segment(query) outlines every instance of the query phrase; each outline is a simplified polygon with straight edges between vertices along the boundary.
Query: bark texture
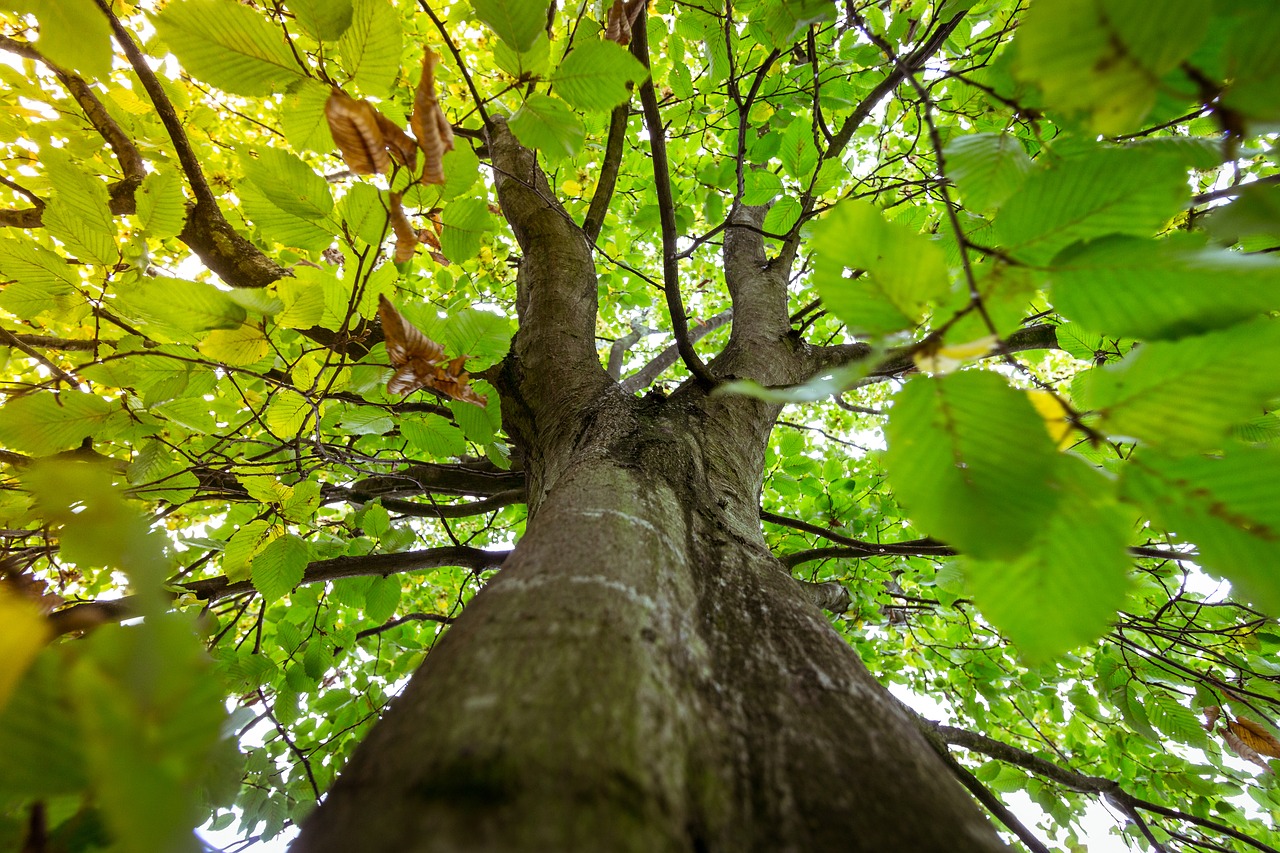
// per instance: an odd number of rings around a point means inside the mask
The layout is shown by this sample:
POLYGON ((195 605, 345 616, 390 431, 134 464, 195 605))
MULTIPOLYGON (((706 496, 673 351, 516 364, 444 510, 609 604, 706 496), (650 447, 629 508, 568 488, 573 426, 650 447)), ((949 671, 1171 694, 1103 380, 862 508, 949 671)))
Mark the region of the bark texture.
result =
MULTIPOLYGON (((520 330, 498 379, 507 431, 525 452, 530 514, 526 533, 495 580, 471 603, 360 747, 324 803, 305 825, 294 851, 887 851, 993 851, 1005 846, 903 710, 871 676, 765 544, 758 515, 764 457, 777 406, 687 384, 669 397, 628 395, 605 373, 593 343, 596 284, 589 243, 555 201, 534 161, 498 123, 491 139, 500 199, 525 254, 519 274, 520 330)), ((750 227, 726 228, 726 283, 735 305, 733 336, 710 368, 716 377, 749 376, 767 385, 798 381, 825 362, 791 333, 785 314, 787 269, 771 266, 750 227)), ((744 208, 730 220, 754 226, 762 212, 744 208)))

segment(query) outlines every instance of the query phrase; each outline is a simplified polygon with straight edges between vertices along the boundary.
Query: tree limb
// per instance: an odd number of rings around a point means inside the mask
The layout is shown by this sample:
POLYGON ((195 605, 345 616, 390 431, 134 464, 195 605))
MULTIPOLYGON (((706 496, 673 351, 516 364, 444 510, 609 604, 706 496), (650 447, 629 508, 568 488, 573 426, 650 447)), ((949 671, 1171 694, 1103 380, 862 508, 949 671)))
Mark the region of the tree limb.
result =
MULTIPOLYGON (((341 557, 309 563, 298 586, 352 577, 378 576, 455 566, 477 571, 498 568, 509 555, 511 551, 486 551, 465 546, 452 546, 397 553, 341 557)), ((77 603, 48 615, 48 622, 55 635, 90 629, 99 625, 137 616, 136 596, 126 596, 119 599, 77 603)), ((256 590, 250 580, 232 581, 225 576, 179 584, 175 589, 181 594, 191 594, 204 601, 212 603, 241 594, 254 594, 256 590)))
POLYGON ((191 145, 182 123, 167 95, 129 32, 111 9, 109 0, 94 0, 107 17, 114 34, 151 101, 174 146, 174 151, 196 199, 179 238, 197 254, 206 266, 230 286, 246 288, 266 287, 286 274, 285 270, 265 255, 237 232, 224 217, 202 170, 199 159, 191 145))
MULTIPOLYGON (((665 349, 639 370, 622 380, 620 384, 623 391, 629 394, 633 394, 647 387, 660 375, 679 360, 678 346, 674 344, 665 349)), ((731 320, 733 315, 732 309, 727 309, 694 326, 690 332, 690 342, 696 342, 712 331, 723 326, 731 320)))
POLYGON ((555 389, 544 400, 548 405, 569 405, 580 393, 593 394, 610 383, 595 348, 595 325, 598 307, 598 287, 590 243, 553 194, 533 152, 520 144, 501 117, 494 117, 488 133, 499 203, 523 252, 518 271, 516 306, 520 324, 512 349, 522 371, 537 376, 544 388, 555 389))
MULTIPOLYGON (((661 224, 664 293, 678 352, 682 361, 700 386, 706 391, 715 386, 716 381, 694 348, 690 338, 685 311, 680 291, 677 241, 678 237, 666 147, 665 132, 651 74, 640 87, 640 97, 652 154, 655 188, 661 224)), ((647 26, 637 26, 634 32, 634 50, 648 71, 650 66, 647 42, 647 26)))
POLYGON ((1101 777, 1087 775, 1064 767, 1014 746, 978 733, 952 726, 924 721, 946 742, 1021 768, 1078 793, 1101 794, 1127 812, 1129 808, 1136 808, 1189 823, 1227 835, 1265 853, 1280 853, 1274 848, 1257 841, 1227 825, 1143 800, 1125 792, 1117 782, 1101 777))
MULTIPOLYGON (((109 187, 111 213, 117 215, 132 214, 136 208, 134 193, 146 175, 145 168, 139 151, 83 79, 53 63, 31 45, 0 35, 0 49, 37 61, 48 67, 76 101, 91 125, 111 149, 121 169, 122 177, 109 187)), ((33 198, 36 207, 17 211, 0 211, 0 224, 30 229, 41 227, 43 203, 33 198)))
POLYGON ((630 101, 616 106, 611 114, 605 153, 601 163, 599 177, 583 222, 582 229, 588 241, 594 244, 598 238, 614 193, 624 151, 630 113, 630 101))

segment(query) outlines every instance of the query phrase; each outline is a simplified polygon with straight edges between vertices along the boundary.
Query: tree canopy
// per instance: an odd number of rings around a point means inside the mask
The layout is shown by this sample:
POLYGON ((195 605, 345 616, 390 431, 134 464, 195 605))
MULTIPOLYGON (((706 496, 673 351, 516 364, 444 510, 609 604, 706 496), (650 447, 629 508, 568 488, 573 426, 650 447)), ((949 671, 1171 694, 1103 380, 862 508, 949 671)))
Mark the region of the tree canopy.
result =
MULTIPOLYGON (((532 331, 591 347, 623 392, 658 399, 682 386, 781 405, 765 459, 760 515, 768 544, 881 682, 936 702, 947 718, 921 722, 970 791, 1020 844, 1084 849, 1078 819, 1100 797, 1134 850, 1273 850, 1279 847, 1280 626, 1280 259, 1280 11, 1272 0, 712 0, 459 0, 15 0, 0 7, 0 283, 0 464, 0 846, 37 851, 182 850, 197 825, 271 839, 315 808, 379 713, 520 543, 532 494, 502 372, 513 337, 532 331), (541 322, 516 287, 527 229, 497 190, 512 180, 582 236, 599 277, 593 341, 541 322), (809 378, 783 384, 714 359, 777 332, 812 359, 809 378), (790 326, 773 331, 759 296, 733 283, 734 265, 779 277, 790 326), (1045 816, 1028 828, 1001 803, 1024 791, 1045 816), (541 186, 503 168, 515 150, 534 152, 541 186)), ((552 384, 575 382, 568 358, 523 364, 552 384)))

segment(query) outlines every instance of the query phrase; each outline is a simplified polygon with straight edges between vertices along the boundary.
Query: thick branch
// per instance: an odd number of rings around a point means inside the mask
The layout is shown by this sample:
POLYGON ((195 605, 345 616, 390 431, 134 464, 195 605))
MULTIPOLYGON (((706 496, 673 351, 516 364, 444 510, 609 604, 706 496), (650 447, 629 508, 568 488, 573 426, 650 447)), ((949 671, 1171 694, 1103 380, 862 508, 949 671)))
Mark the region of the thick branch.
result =
MULTIPOLYGON (((750 351, 753 358, 765 363, 776 363, 784 354, 783 341, 791 330, 787 302, 786 263, 771 265, 766 257, 761 230, 768 207, 739 205, 729 216, 724 234, 722 255, 725 279, 732 301, 734 317, 729 346, 750 351)), ((750 378, 761 379, 753 370, 750 378)))
MULTIPOLYGON (((850 344, 811 348, 811 375, 866 359, 874 354, 873 347, 864 343, 850 344)), ((992 352, 992 356, 1003 356, 1009 353, 1045 349, 1057 349, 1056 326, 1051 324, 1039 324, 1017 330, 1006 339, 1003 347, 992 352)), ((905 375, 916 371, 914 356, 921 344, 913 344, 889 350, 868 374, 867 379, 881 379, 905 375)))
MULTIPOLYGON (((665 132, 651 74, 640 87, 640 97, 652 154, 656 196, 660 215, 664 292, 679 355, 700 386, 707 390, 715 386, 715 380, 695 350, 689 335, 686 316, 680 291, 677 241, 678 237, 666 147, 665 132)), ((650 65, 647 43, 647 28, 639 25, 634 32, 635 52, 648 70, 650 65)))
POLYGON ((630 101, 614 108, 611 117, 605 152, 601 163, 599 177, 586 215, 583 222, 582 229, 588 241, 594 244, 598 238, 615 189, 624 150, 630 112, 630 101))
POLYGON ((411 466, 395 473, 367 478, 354 483, 349 490, 352 494, 365 499, 387 496, 419 495, 424 493, 476 495, 489 496, 513 490, 523 490, 525 479, 522 471, 490 470, 473 465, 420 464, 411 466))
MULTIPOLYGON (((136 209, 134 193, 145 177, 145 168, 140 153, 84 80, 51 62, 32 46, 0 34, 0 49, 40 62, 48 67, 73 97, 92 126, 112 150, 121 168, 122 178, 110 186, 110 207, 113 214, 120 215, 132 214, 136 209)), ((41 227, 41 204, 36 207, 19 211, 0 211, 0 224, 26 228, 41 227)))
MULTIPOLYGON (((678 346, 674 344, 665 349, 642 368, 622 381, 620 386, 625 393, 633 394, 647 387, 660 375, 679 360, 678 346)), ((694 326, 690 333, 690 342, 695 342, 712 331, 726 324, 734 316, 731 309, 717 314, 705 321, 694 326)))
POLYGON ((1274 848, 1257 841, 1230 826, 1143 800, 1127 793, 1115 781, 1101 777, 1091 776, 1066 768, 1014 746, 968 730, 942 724, 928 723, 944 741, 1021 768, 1079 793, 1102 794, 1125 810, 1136 808, 1192 824, 1224 834, 1266 853, 1280 853, 1274 848))
POLYGON ((179 162, 196 199, 179 238, 199 256, 206 266, 220 276, 229 286, 251 288, 265 287, 285 275, 286 271, 266 256, 234 229, 223 216, 215 196, 205 178, 198 158, 188 139, 181 119, 132 36, 111 10, 109 0, 95 0, 108 19, 114 34, 149 97, 169 135, 179 162))
POLYGON ((557 400, 584 390, 596 391, 609 381, 596 353, 594 332, 598 306, 597 283, 590 243, 557 201, 533 152, 518 142, 503 119, 495 116, 488 132, 499 202, 523 252, 517 279, 517 309, 521 325, 512 349, 525 373, 538 376, 544 388, 551 388, 557 400))
POLYGON ((525 503, 525 489, 521 488, 496 494, 482 500, 461 504, 439 504, 415 502, 391 498, 382 499, 382 505, 389 511, 407 516, 429 518, 462 518, 485 514, 508 506, 525 503))
MULTIPOLYGON (((330 581, 348 577, 379 576, 456 566, 478 571, 499 568, 511 551, 488 551, 462 546, 452 546, 406 552, 345 557, 313 562, 308 566, 299 585, 330 581)), ((101 624, 123 620, 137 615, 135 596, 127 596, 116 600, 79 603, 53 613, 47 618, 55 634, 86 630, 101 624)), ((255 588, 250 580, 231 581, 224 576, 181 584, 177 589, 211 603, 237 595, 255 593, 255 588)))

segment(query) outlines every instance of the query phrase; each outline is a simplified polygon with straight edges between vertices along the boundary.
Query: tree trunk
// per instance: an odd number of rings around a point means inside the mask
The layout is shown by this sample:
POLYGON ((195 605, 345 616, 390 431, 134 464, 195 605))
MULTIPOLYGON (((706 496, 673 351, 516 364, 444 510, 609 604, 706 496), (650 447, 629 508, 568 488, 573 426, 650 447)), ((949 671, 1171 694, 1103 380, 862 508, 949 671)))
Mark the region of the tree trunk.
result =
POLYGON ((765 546, 757 515, 764 450, 776 408, 758 402, 705 396, 699 391, 639 400, 604 385, 584 423, 521 433, 531 459, 531 514, 525 535, 496 579, 475 598, 360 747, 325 802, 305 825, 294 851, 745 851, 822 850, 985 851, 1005 848, 899 705, 873 678, 765 546))

